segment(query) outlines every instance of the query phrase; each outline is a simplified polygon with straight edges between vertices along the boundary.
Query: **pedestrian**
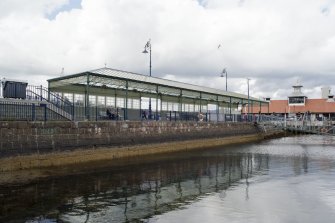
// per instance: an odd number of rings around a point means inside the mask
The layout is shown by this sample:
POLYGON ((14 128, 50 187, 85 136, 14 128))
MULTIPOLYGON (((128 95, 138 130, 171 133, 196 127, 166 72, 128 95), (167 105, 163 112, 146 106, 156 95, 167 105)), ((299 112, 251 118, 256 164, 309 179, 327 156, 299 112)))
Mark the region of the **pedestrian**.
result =
POLYGON ((198 117, 198 121, 201 122, 202 122, 204 117, 202 113, 200 112, 199 111, 198 117))
POLYGON ((106 114, 108 118, 108 119, 112 119, 112 114, 109 108, 107 108, 106 113, 106 114))
POLYGON ((142 119, 143 119, 147 120, 147 116, 146 111, 142 111, 142 119))

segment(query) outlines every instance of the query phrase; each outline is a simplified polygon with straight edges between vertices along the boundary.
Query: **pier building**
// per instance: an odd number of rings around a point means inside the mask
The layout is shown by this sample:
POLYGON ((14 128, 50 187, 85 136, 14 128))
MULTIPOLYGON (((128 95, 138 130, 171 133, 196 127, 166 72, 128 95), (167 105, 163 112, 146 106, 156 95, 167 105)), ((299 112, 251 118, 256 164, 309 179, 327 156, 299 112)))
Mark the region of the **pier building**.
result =
POLYGON ((287 117, 294 116, 298 116, 307 115, 313 120, 331 120, 335 119, 335 102, 334 97, 331 93, 331 89, 328 87, 323 87, 321 90, 321 98, 311 99, 306 96, 302 91, 303 85, 297 83, 297 84, 292 86, 294 91, 289 95, 287 99, 281 100, 268 100, 270 106, 258 108, 254 106, 251 111, 251 113, 256 114, 274 114, 287 117))
POLYGON ((103 115, 108 107, 115 109, 122 110, 121 114, 125 120, 137 120, 143 118, 143 112, 147 113, 149 119, 164 119, 168 116, 174 118, 180 118, 184 113, 197 115, 201 113, 210 115, 210 120, 215 121, 225 121, 225 119, 233 114, 241 114, 242 107, 248 104, 260 107, 269 105, 267 101, 242 94, 185 83, 124 71, 108 68, 102 68, 76 74, 59 77, 48 80, 48 88, 50 92, 55 92, 75 105, 75 109, 79 107, 83 108, 82 112, 75 111, 77 117, 80 112, 83 118, 89 119, 98 115, 103 115))

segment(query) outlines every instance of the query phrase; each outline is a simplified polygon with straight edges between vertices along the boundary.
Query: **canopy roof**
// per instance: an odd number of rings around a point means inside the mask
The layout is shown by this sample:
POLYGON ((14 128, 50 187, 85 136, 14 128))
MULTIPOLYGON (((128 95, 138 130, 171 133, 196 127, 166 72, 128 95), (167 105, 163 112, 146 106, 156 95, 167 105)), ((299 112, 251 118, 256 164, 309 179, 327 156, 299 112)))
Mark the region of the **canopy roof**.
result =
MULTIPOLYGON (((78 86, 95 87, 95 89, 107 89, 105 88, 124 90, 136 92, 142 92, 148 94, 160 94, 172 96, 180 96, 188 98, 199 98, 209 100, 227 101, 227 97, 234 102, 238 102, 242 101, 247 102, 248 96, 246 95, 227 91, 201 86, 174 81, 156 77, 152 77, 145 75, 108 68, 101 68, 99 69, 93 70, 71 75, 50 79, 48 80, 50 89, 56 91, 59 89, 68 89, 70 92, 73 86, 78 86)), ((252 97, 248 97, 250 101, 267 104, 268 102, 264 100, 252 97)))

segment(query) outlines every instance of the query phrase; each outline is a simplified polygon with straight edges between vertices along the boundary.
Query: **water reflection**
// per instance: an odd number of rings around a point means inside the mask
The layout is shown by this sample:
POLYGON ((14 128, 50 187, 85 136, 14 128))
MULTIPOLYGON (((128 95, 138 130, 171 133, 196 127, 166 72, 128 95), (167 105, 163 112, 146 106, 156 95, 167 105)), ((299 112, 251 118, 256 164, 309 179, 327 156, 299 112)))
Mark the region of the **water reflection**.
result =
MULTIPOLYGON (((0 187, 1 204, 0 213, 0 222, 37 222, 41 221, 50 222, 122 222, 145 221, 155 216, 175 210, 183 210, 189 205, 213 194, 218 194, 221 200, 226 199, 227 193, 236 187, 244 185, 244 198, 247 202, 253 195, 248 188, 255 178, 265 181, 295 175, 309 174, 309 165, 313 165, 312 172, 325 167, 319 159, 310 158, 315 151, 308 146, 302 146, 298 144, 294 147, 289 147, 296 152, 288 151, 283 146, 287 142, 278 140, 269 143, 252 145, 237 146, 227 149, 202 150, 190 153, 179 153, 165 156, 161 161, 134 162, 125 166, 111 166, 96 170, 95 172, 41 180, 25 185, 13 185, 9 187, 0 187), (282 149, 278 150, 278 145, 282 149)), ((334 170, 334 160, 330 158, 329 169, 334 170)))
POLYGON ((129 167, 105 170, 91 174, 86 174, 42 181, 23 186, 13 186, 9 188, 1 188, 2 200, 1 216, 5 217, 1 220, 15 219, 19 220, 41 216, 59 221, 77 222, 87 222, 95 220, 120 222, 146 218, 173 209, 180 208, 184 205, 209 193, 221 191, 233 186, 241 179, 247 179, 268 169, 268 156, 254 156, 250 154, 203 156, 198 152, 200 156, 189 157, 185 154, 176 154, 176 159, 170 159, 158 163, 140 164, 129 167))

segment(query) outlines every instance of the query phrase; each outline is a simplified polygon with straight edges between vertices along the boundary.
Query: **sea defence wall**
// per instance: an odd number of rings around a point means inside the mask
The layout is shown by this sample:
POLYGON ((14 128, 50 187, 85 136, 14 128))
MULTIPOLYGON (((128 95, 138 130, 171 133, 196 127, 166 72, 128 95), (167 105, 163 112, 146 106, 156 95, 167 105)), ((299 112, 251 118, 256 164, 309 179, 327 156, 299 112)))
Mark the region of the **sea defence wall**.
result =
POLYGON ((200 122, 190 122, 122 121, 70 122, 66 121, 52 122, 24 122, 4 121, 0 123, 0 171, 47 166, 63 165, 101 159, 105 159, 173 151, 190 150, 188 149, 260 140, 264 137, 263 132, 255 125, 251 123, 222 123, 200 122))

